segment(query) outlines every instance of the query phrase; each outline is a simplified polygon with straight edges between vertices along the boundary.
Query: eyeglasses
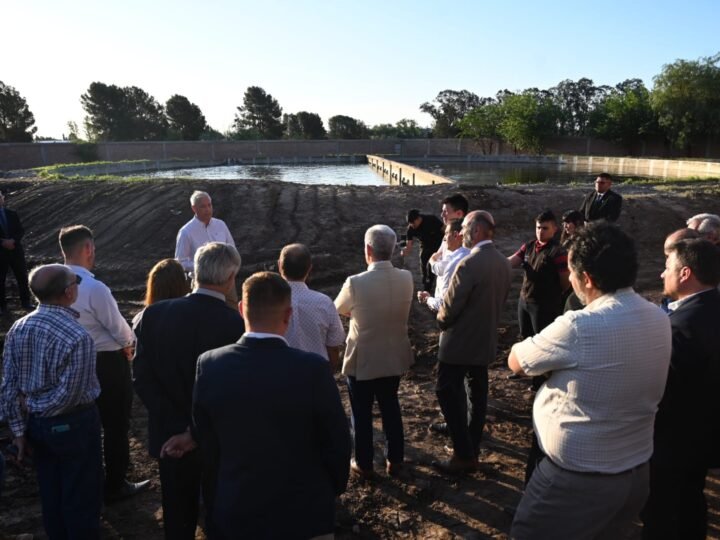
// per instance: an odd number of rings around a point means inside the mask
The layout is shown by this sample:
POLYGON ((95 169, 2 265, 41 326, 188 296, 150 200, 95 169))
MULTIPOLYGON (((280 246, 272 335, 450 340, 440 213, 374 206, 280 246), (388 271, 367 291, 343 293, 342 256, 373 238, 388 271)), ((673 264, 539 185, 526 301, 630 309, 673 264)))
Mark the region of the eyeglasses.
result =
POLYGON ((78 285, 80 284, 82 280, 81 276, 77 275, 75 275, 75 279, 68 284, 67 284, 66 288, 68 288, 72 286, 73 285, 78 285))

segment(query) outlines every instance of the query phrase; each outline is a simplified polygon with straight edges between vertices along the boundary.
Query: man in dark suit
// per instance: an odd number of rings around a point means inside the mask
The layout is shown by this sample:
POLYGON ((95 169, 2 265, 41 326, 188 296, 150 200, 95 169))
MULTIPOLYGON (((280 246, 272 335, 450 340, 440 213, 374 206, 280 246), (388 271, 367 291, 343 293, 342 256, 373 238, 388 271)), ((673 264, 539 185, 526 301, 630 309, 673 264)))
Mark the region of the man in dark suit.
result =
POLYGON ((720 293, 717 288, 720 278, 720 253, 711 242, 701 239, 684 239, 669 245, 665 269, 662 275, 665 294, 673 300, 668 306, 672 331, 672 356, 665 392, 659 406, 655 421, 654 452, 650 462, 650 495, 642 515, 644 523, 643 539, 705 539, 707 531, 707 506, 703 491, 708 468, 720 467, 720 399, 716 390, 720 384, 720 333, 717 328, 720 317, 720 293))
POLYGON ((622 205, 622 196, 611 190, 612 182, 612 176, 607 173, 600 173, 595 180, 595 190, 588 194, 585 198, 579 210, 583 215, 587 222, 600 219, 604 219, 610 222, 615 222, 619 217, 622 205))
POLYGON ((194 429, 204 458, 212 463, 213 503, 208 516, 208 537, 218 539, 257 538, 306 539, 333 534, 335 498, 345 490, 349 474, 350 440, 348 425, 335 382, 322 356, 289 347, 283 337, 291 317, 291 288, 277 273, 261 272, 249 277, 243 284, 241 310, 248 330, 238 343, 205 353, 199 358, 193 400, 194 429))
POLYGON ((197 358, 204 352, 236 341, 245 329, 240 313, 226 305, 225 298, 235 283, 235 278, 240 267, 240 256, 234 246, 215 242, 204 245, 195 253, 194 266, 197 286, 189 296, 155 303, 146 309, 137 328, 137 350, 134 362, 134 383, 136 391, 148 410, 149 454, 159 460, 165 537, 173 539, 195 539, 202 471, 200 456, 190 432, 192 397, 197 358))
POLYGON ((8 268, 11 268, 17 280, 20 303, 23 309, 29 310, 33 309, 30 298, 27 268, 21 241, 25 231, 16 212, 5 208, 4 194, 0 191, 0 315, 7 311, 5 284, 8 268))
POLYGON ((473 211, 464 218, 462 230, 464 246, 472 250, 457 266, 437 318, 441 331, 438 356, 439 362, 436 392, 453 445, 453 457, 446 461, 433 462, 434 466, 444 472, 459 474, 476 469, 481 439, 486 417, 488 386, 488 366, 495 358, 497 346, 497 325, 510 288, 511 277, 510 262, 495 247, 492 241, 495 225, 493 217, 486 211, 473 211))

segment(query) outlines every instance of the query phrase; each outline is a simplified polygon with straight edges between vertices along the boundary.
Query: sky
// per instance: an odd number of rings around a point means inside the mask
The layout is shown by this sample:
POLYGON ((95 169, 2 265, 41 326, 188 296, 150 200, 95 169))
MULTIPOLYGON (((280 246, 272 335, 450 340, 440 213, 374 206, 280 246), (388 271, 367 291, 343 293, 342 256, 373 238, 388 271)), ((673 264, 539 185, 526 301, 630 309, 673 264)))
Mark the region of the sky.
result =
POLYGON ((694 60, 720 53, 720 1, 606 0, 601 2, 464 0, 447 1, 405 0, 203 0, 114 0, 0 0, 3 46, 0 56, 0 80, 18 90, 34 113, 39 136, 58 137, 68 133, 68 120, 81 126, 85 114, 79 100, 92 82, 140 87, 164 104, 173 94, 181 94, 200 107, 211 127, 223 132, 230 128, 247 86, 260 86, 278 100, 285 113, 316 112, 326 121, 337 113, 355 117, 370 125, 414 118, 422 126, 431 126, 432 118, 418 109, 444 89, 467 89, 481 96, 493 96, 501 89, 549 88, 566 79, 590 78, 597 84, 614 85, 628 78, 641 78, 649 88, 662 66, 678 59, 694 60))

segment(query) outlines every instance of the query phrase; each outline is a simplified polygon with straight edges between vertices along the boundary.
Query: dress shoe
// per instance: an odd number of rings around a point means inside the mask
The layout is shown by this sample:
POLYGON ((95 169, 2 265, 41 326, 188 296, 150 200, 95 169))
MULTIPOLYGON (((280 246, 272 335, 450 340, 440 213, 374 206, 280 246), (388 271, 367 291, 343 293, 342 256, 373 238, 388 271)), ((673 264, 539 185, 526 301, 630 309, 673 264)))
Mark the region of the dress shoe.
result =
POLYGON ((396 462, 394 463, 386 460, 386 473, 390 476, 394 477, 399 475, 404 469, 404 462, 396 462))
POLYGON ((104 499, 106 503, 113 503, 133 496, 147 490, 150 484, 150 479, 135 483, 124 480, 120 487, 112 490, 106 490, 104 499))
POLYGON ((442 435, 449 436, 449 432, 448 427, 446 422, 436 422, 430 424, 428 429, 430 432, 442 435))
POLYGON ((473 459, 463 459, 454 457, 448 460, 434 461, 431 464, 438 470, 446 474, 456 475, 474 472, 477 468, 477 461, 473 459))
POLYGON ((350 469, 352 473, 363 479, 368 480, 372 479, 376 476, 372 469, 364 469, 357 463, 355 459, 352 459, 350 465, 350 469))

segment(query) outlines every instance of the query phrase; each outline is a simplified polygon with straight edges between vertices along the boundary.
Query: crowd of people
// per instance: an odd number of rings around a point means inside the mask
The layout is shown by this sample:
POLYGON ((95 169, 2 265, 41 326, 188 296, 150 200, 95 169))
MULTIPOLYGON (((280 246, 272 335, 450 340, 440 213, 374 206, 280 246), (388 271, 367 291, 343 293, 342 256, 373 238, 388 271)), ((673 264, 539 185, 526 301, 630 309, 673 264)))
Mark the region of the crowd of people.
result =
MULTIPOLYGON (((443 199, 440 217, 410 209, 404 257, 419 240, 422 285, 416 293, 412 273, 392 265, 399 237, 387 224, 368 227, 362 242, 367 270, 348 277, 334 300, 306 285, 313 268, 310 248, 290 243, 279 252, 278 272, 258 272, 244 280, 238 304, 236 281, 242 262, 226 223, 214 217, 211 195, 196 190, 190 200, 194 217, 178 232, 175 258, 162 260, 149 272, 144 308, 128 325, 108 287, 94 277, 95 249, 93 231, 81 224, 60 229, 59 242, 64 264, 39 265, 29 273, 29 288, 39 305, 12 326, 5 341, 0 412, 10 427, 18 463, 31 454, 37 474, 46 533, 53 538, 99 538, 101 507, 147 490, 149 481, 128 481, 130 412, 134 392, 148 410, 148 450, 159 466, 165 538, 193 539, 202 507, 208 538, 333 538, 336 497, 346 489, 350 473, 367 482, 376 477, 371 409, 377 400, 385 438, 384 473, 402 477, 407 468, 399 384, 415 360, 407 331, 411 305, 415 300, 436 314, 439 336, 436 394, 442 419, 428 426, 432 433, 450 438, 450 457, 432 462, 441 473, 460 476, 478 469, 489 394, 488 365, 497 359, 498 326, 516 268, 524 272, 517 313, 520 338, 506 361, 516 380, 534 377, 533 438, 526 470, 526 486, 509 531, 512 538, 615 538, 640 514, 645 538, 705 538, 707 513, 703 490, 708 469, 720 465, 719 401, 713 392, 720 382, 720 217, 708 213, 695 216, 665 240, 664 303, 661 309, 633 291, 640 261, 632 238, 614 223, 620 216, 623 197, 611 190, 612 178, 603 172, 580 207, 557 217, 545 209, 535 218, 535 237, 507 257, 494 245, 496 222, 490 211, 471 210, 463 194, 443 199), (349 424, 333 374, 340 365, 351 405, 349 424)), ((13 214, 0 203, 0 228, 6 237, 13 214)))

